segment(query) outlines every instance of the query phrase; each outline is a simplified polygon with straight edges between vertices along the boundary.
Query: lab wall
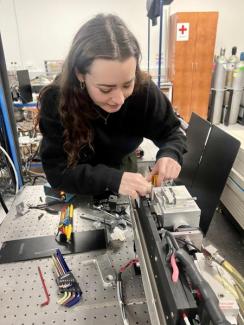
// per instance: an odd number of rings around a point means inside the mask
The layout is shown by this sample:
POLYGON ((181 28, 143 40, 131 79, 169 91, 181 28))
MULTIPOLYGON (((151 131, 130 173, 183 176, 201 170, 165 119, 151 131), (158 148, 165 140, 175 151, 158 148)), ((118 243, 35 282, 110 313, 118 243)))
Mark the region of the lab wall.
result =
MULTIPOLYGON (((147 37, 148 25, 146 7, 147 0, 91 0, 87 1, 81 0, 44 0, 40 1, 32 0, 0 0, 0 28, 2 36, 7 65, 8 69, 16 69, 27 68, 32 71, 44 71, 44 60, 57 60, 64 59, 67 54, 69 48, 72 40, 76 32, 83 23, 96 14, 101 12, 108 13, 114 13, 120 15, 137 38, 141 46, 142 52, 142 60, 141 65, 145 70, 147 67, 147 37)), ((164 61, 164 54, 167 50, 167 27, 168 17, 170 13, 182 11, 219 11, 219 17, 216 44, 216 53, 219 52, 220 47, 225 47, 229 55, 232 46, 238 46, 238 51, 244 51, 244 39, 242 36, 244 4, 244 0, 236 0, 232 1, 226 0, 174 0, 172 4, 165 9, 164 21, 163 63, 164 61)), ((159 25, 151 28, 150 67, 156 70, 158 53, 158 41, 159 25)))
MULTIPOLYGON (((18 69, 20 67, 39 70, 44 70, 44 60, 64 59, 67 53, 74 35, 83 23, 98 13, 114 13, 121 17, 136 36, 140 44, 142 51, 142 65, 147 67, 147 22, 146 1, 138 0, 91 0, 87 1, 81 0, 44 0, 40 1, 26 0, 0 0, 0 28, 3 40, 6 59, 8 68, 12 67, 15 61, 18 69)), ((158 45, 157 34, 159 25, 152 30, 151 40, 152 46, 152 53, 156 53, 158 45)))

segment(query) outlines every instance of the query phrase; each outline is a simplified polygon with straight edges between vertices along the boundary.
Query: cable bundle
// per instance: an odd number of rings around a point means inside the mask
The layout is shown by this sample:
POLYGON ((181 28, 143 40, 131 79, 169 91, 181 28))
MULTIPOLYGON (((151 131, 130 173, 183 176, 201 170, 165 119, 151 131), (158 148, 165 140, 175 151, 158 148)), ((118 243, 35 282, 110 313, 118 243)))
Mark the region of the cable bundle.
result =
POLYGON ((117 295, 120 309, 124 325, 129 325, 129 322, 126 316, 125 309, 125 304, 123 296, 122 287, 122 273, 126 271, 126 269, 130 267, 135 264, 139 263, 139 260, 137 259, 133 259, 120 268, 117 277, 117 295))
POLYGON ((80 301, 82 294, 82 292, 78 283, 74 276, 68 267, 59 249, 57 249, 55 254, 52 257, 52 258, 57 275, 56 282, 58 286, 59 290, 59 292, 63 294, 63 296, 58 301, 58 303, 62 305, 67 307, 71 307, 78 303, 80 301))

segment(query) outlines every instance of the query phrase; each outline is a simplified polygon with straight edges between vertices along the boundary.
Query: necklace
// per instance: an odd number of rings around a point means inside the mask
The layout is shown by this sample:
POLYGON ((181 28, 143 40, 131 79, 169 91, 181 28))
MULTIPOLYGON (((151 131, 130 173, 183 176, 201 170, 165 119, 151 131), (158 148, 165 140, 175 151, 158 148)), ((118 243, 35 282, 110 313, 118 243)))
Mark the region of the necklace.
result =
POLYGON ((98 114, 98 116, 104 120, 104 124, 107 125, 107 121, 110 116, 110 112, 109 114, 108 112, 106 118, 96 107, 95 105, 94 107, 95 109, 98 114))

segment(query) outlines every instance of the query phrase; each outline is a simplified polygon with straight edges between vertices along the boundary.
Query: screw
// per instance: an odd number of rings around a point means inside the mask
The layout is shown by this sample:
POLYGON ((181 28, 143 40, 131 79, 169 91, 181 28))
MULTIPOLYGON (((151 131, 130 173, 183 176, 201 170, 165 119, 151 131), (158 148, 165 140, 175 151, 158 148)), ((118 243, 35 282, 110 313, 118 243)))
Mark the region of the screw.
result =
POLYGON ((108 281, 113 281, 114 279, 113 275, 108 274, 106 278, 107 278, 108 281))
POLYGON ((42 213, 38 216, 38 220, 40 220, 44 215, 44 213, 42 213))

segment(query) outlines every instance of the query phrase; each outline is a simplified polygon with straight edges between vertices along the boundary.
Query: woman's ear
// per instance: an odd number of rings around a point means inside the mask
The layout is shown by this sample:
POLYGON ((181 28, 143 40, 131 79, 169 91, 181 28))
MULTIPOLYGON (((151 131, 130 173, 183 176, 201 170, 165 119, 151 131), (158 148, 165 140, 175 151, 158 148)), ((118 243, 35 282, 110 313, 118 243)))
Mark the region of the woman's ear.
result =
POLYGON ((84 82, 84 75, 79 72, 77 68, 75 68, 75 74, 79 82, 84 82))

